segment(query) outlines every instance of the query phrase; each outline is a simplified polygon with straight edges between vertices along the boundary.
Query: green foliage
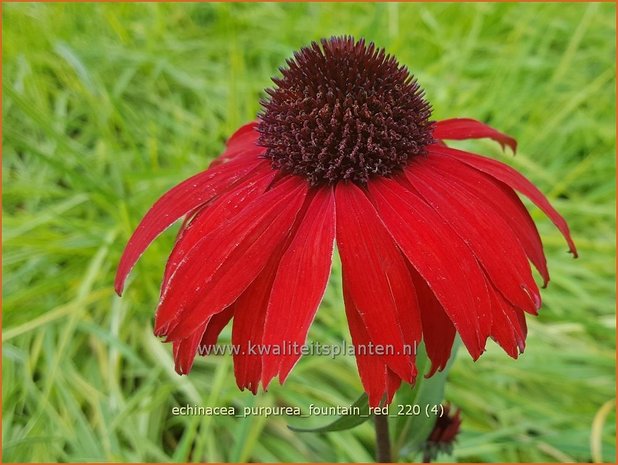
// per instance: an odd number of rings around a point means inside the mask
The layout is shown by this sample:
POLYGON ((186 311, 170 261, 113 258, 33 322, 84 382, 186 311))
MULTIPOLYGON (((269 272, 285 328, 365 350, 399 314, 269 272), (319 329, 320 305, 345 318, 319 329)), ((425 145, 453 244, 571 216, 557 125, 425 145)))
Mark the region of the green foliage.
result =
MULTIPOLYGON (((289 418, 173 416, 172 406, 202 406, 349 405, 362 388, 352 358, 304 357, 285 384, 255 396, 236 390, 230 357, 200 358, 188 378, 174 374, 170 348, 152 336, 152 316, 165 260, 175 232, 167 232, 153 244, 136 267, 122 300, 112 293, 112 278, 123 246, 144 212, 163 191, 206 166, 235 128, 255 117, 264 86, 292 51, 312 39, 338 34, 361 35, 389 49, 417 75, 434 107, 436 118, 464 116, 480 119, 517 137, 521 151, 513 159, 487 141, 463 145, 506 160, 533 180, 569 220, 582 258, 572 261, 559 234, 537 209, 532 211, 546 246, 552 281, 543 294, 545 304, 539 317, 531 319, 527 351, 515 362, 493 345, 476 364, 460 349, 449 375, 445 398, 462 409, 463 429, 452 459, 462 461, 547 462, 615 460, 615 417, 608 403, 615 397, 615 5, 609 4, 65 4, 3 4, 3 351, 2 355, 3 461, 291 461, 365 462, 373 460, 373 431, 370 421, 350 431, 303 435, 288 430, 289 418)), ((334 274, 309 338, 330 345, 348 337, 338 275, 334 274)))
POLYGON ((292 431, 299 432, 315 433, 324 432, 341 431, 350 429, 362 424, 371 417, 367 393, 363 393, 358 398, 350 407, 349 414, 345 414, 337 417, 332 421, 325 425, 311 428, 306 426, 297 426, 289 425, 289 427, 292 431), (356 409, 359 409, 360 413, 356 414, 356 409))
MULTIPOLYGON (((399 456, 409 457, 410 461, 421 462, 423 458, 421 452, 436 423, 437 407, 442 403, 448 374, 458 351, 460 340, 456 338, 451 357, 447 366, 441 371, 428 378, 424 376, 430 372, 431 363, 427 357, 424 345, 419 346, 416 362, 419 376, 413 388, 404 388, 399 390, 390 409, 390 415, 396 415, 392 434, 393 450, 399 456)), ((444 413, 440 409, 440 415, 444 413)))

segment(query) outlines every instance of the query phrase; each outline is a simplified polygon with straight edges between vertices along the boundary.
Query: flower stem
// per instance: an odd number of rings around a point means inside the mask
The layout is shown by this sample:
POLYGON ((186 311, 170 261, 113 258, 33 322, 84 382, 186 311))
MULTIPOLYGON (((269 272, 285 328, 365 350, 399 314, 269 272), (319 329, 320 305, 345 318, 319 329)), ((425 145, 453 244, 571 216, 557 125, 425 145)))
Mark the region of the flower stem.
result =
POLYGON ((374 415, 376 438, 376 460, 380 463, 392 463, 391 454, 388 419, 388 415, 381 415, 378 414, 374 415))

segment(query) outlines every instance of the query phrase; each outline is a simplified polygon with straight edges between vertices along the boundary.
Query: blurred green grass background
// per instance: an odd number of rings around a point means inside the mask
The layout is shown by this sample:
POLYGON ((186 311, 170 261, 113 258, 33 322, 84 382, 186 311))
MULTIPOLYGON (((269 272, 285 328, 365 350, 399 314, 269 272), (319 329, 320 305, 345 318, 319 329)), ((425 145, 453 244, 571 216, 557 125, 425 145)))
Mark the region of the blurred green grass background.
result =
MULTIPOLYGON (((527 353, 513 361, 491 344, 487 353, 475 364, 460 350, 445 393, 448 400, 463 410, 463 429, 453 455, 441 459, 464 461, 549 462, 615 460, 615 163, 615 4, 7 4, 3 4, 3 258, 2 431, 3 461, 292 461, 367 462, 373 459, 373 431, 369 422, 351 431, 316 435, 291 433, 286 426, 288 418, 173 417, 170 408, 180 405, 348 405, 361 390, 353 358, 304 357, 286 383, 256 397, 236 389, 230 357, 200 358, 188 378, 175 375, 170 350, 152 335, 152 318, 163 268, 175 231, 166 232, 141 258, 122 300, 112 293, 112 279, 123 245, 145 211, 166 189, 207 166, 234 129, 255 117, 262 90, 292 51, 312 40, 335 34, 349 34, 375 41, 408 65, 424 87, 438 118, 463 116, 481 119, 518 138, 521 150, 513 159, 485 141, 465 145, 507 161, 536 182, 569 221, 582 258, 572 261, 559 234, 538 210, 532 209, 546 246, 552 279, 539 318, 531 319, 527 353)), ((332 344, 348 337, 338 279, 334 274, 309 339, 332 344)))

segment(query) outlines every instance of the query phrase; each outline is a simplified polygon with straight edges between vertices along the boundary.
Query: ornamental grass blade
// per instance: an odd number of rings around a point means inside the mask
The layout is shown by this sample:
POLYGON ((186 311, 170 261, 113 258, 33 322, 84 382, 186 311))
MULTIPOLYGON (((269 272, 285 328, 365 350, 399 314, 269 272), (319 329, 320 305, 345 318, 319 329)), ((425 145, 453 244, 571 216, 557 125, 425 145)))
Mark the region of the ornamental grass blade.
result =
POLYGON ((296 432, 310 432, 315 433, 339 431, 347 430, 355 427, 367 421, 370 417, 369 410, 368 397, 366 393, 363 393, 352 405, 350 408, 353 412, 356 407, 360 409, 360 415, 343 415, 332 422, 326 425, 320 427, 310 428, 288 425, 289 429, 296 432))

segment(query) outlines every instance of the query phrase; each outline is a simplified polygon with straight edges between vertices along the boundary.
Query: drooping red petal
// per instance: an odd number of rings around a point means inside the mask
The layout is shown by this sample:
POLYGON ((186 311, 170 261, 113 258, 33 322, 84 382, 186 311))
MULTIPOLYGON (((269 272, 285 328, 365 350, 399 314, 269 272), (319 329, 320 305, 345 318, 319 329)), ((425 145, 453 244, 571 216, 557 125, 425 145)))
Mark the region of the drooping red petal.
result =
POLYGON ((202 326, 186 339, 173 341, 173 349, 176 372, 181 375, 190 373, 196 355, 206 355, 208 349, 216 343, 219 335, 224 328, 233 316, 233 306, 229 306, 223 311, 212 316, 208 322, 202 326))
POLYGON ((488 126, 474 119, 462 118, 455 118, 439 121, 434 124, 433 134, 436 139, 459 140, 485 138, 489 138, 496 141, 501 145, 503 149, 508 146, 515 152, 517 147, 517 143, 515 139, 488 126))
POLYGON ((482 271, 471 252, 447 223, 428 205, 417 195, 393 179, 377 178, 368 183, 369 191, 383 222, 397 244, 413 266, 431 289, 459 333, 468 350, 474 359, 478 358, 484 350, 486 338, 490 335, 491 317, 485 305, 488 299, 486 285, 482 271))
POLYGON ((496 211, 477 196, 466 190, 454 179, 448 179, 431 164, 430 160, 425 159, 418 163, 412 163, 405 170, 406 176, 412 185, 445 221, 450 224, 472 251, 494 284, 507 299, 517 306, 531 313, 535 313, 540 306, 540 293, 531 273, 527 258, 516 236, 496 211))
POLYGON ((503 183, 449 156, 442 156, 442 147, 431 147, 427 150, 429 155, 427 161, 437 171, 452 181, 456 181, 463 187, 488 204, 509 224, 525 251, 528 257, 538 270, 543 278, 545 286, 549 281, 549 274, 541 240, 535 224, 525 207, 514 191, 503 183))
MULTIPOLYGON (((381 357, 371 353, 368 349, 372 341, 367 332, 365 324, 356 307, 344 280, 343 289, 345 309, 352 341, 355 347, 355 357, 359 373, 363 387, 368 396, 369 405, 372 407, 377 407, 386 393, 388 392, 387 377, 388 368, 384 361, 381 357)), ((394 376, 400 379, 397 375, 394 376)))
POLYGON ((224 310, 212 316, 207 325, 202 337, 200 344, 201 348, 208 348, 214 346, 217 342, 219 335, 227 325, 234 315, 235 305, 230 305, 224 310))
POLYGON ((122 294, 126 277, 143 252, 153 240, 173 223, 199 206, 204 204, 242 180, 261 164, 268 163, 264 161, 243 159, 223 164, 217 167, 202 172, 182 182, 170 190, 160 198, 146 214, 134 232, 126 246, 117 269, 115 281, 115 289, 118 294, 122 294))
POLYGON ((230 137, 226 143, 226 148, 223 153, 212 162, 210 167, 214 167, 221 164, 239 157, 244 156, 257 158, 264 153, 265 148, 257 145, 257 140, 260 134, 256 131, 257 121, 253 121, 241 127, 230 137))
MULTIPOLYGON (((264 340, 266 318, 276 277, 281 266, 282 258, 285 252, 291 248, 291 244, 302 226, 306 217, 307 208, 316 197, 312 191, 299 212, 288 236, 282 240, 272 253, 265 268, 244 292, 234 304, 235 312, 232 334, 232 342, 236 351, 233 353, 235 377, 238 385, 241 390, 246 387, 255 394, 262 376, 263 360, 267 355, 271 355, 276 361, 280 361, 290 349, 282 344, 273 344, 268 341, 264 340)), ((293 312, 296 308, 288 303, 287 312, 293 312)), ((267 389, 267 383, 263 383, 263 388, 267 389)))
MULTIPOLYGON (((232 343, 236 351, 233 355, 235 376, 238 387, 242 390, 248 388, 253 394, 257 393, 262 369, 262 351, 272 349, 263 344, 263 337, 264 325, 268 303, 273 283, 281 255, 281 248, 271 257, 267 266, 243 293, 235 303, 235 313, 232 330, 232 343)), ((288 311, 294 311, 292 306, 288 311)))
MULTIPOLYGON (((266 316, 263 341, 266 346, 277 346, 300 347, 305 344, 308 331, 325 291, 331 267, 335 233, 335 201, 333 189, 328 186, 318 190, 312 199, 293 239, 283 255, 274 281, 266 316)), ((268 354, 263 357, 262 384, 266 387, 278 372, 281 384, 300 357, 300 351, 279 356, 268 354)))
POLYGON ((438 300, 426 282, 411 265, 409 266, 411 275, 413 280, 417 295, 421 312, 423 338, 427 354, 431 362, 431 369, 424 377, 430 377, 437 371, 443 370, 446 366, 450 357, 453 344, 456 332, 454 326, 438 300))
POLYGON ((242 126, 235 132, 230 137, 226 143, 227 148, 231 150, 241 148, 245 148, 249 145, 254 145, 258 138, 259 134, 256 130, 258 122, 256 121, 252 121, 242 126))
POLYGON ((364 323, 367 332, 373 343, 385 347, 390 347, 394 353, 381 357, 387 366, 405 381, 412 383, 416 375, 413 356, 406 355, 406 351, 420 342, 422 334, 418 304, 410 276, 404 259, 381 222, 373 206, 362 190, 354 184, 339 183, 336 188, 337 232, 337 242, 342 263, 343 277, 344 283, 364 323))
POLYGON ((502 182, 526 196, 546 214, 563 235, 569 246, 570 252, 577 258, 577 250, 571 237, 568 225, 564 219, 551 205, 547 199, 539 189, 527 179, 513 168, 498 161, 470 153, 450 148, 443 147, 441 152, 462 161, 476 169, 485 173, 502 182))
POLYGON ((203 334, 205 330, 206 324, 204 324, 188 337, 182 340, 174 341, 173 346, 173 352, 176 372, 181 375, 188 374, 192 367, 197 352, 198 344, 200 343, 203 334))
POLYGON ((263 170, 259 168, 250 179, 222 194, 210 204, 202 208, 184 228, 182 233, 178 238, 166 264, 163 281, 161 288, 164 294, 170 278, 186 255, 203 237, 237 214, 265 191, 271 183, 276 173, 266 165, 263 170))
POLYGON ((186 255, 171 278, 166 291, 162 296, 155 322, 155 334, 168 336, 168 340, 182 339, 210 317, 234 302, 265 266, 272 253, 288 233, 308 191, 308 185, 304 179, 294 176, 289 177, 255 200, 238 214, 200 240, 186 255))
POLYGON ((524 351, 527 329, 524 315, 522 310, 509 303, 495 288, 490 290, 491 303, 492 309, 492 337, 512 358, 517 358, 518 354, 524 351))
POLYGON ((387 366, 386 389, 386 404, 391 404, 395 394, 401 385, 402 381, 400 377, 389 368, 387 366))

